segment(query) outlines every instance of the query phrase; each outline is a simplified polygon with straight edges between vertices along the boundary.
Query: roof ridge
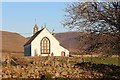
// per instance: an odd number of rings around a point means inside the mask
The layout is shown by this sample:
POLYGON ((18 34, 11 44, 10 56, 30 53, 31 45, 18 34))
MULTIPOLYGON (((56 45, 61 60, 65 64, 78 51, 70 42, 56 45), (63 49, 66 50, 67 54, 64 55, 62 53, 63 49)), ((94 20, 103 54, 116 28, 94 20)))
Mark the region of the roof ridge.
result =
POLYGON ((38 37, 37 36, 40 32, 44 30, 44 28, 43 28, 37 32, 26 42, 24 46, 29 44, 36 38, 34 37, 38 37))

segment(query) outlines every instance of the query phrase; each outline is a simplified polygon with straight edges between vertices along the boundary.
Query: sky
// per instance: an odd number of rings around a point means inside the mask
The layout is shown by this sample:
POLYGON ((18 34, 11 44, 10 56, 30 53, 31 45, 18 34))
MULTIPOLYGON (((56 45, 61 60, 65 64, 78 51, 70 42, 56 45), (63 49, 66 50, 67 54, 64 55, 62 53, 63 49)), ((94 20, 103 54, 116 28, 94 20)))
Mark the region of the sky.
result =
MULTIPOLYGON (((67 29, 61 24, 64 20, 66 12, 64 12, 64 9, 68 6, 66 5, 72 2, 79 1, 77 0, 38 0, 29 0, 29 3, 28 0, 2 0, 2 4, 0 1, 0 29, 1 31, 1 27, 3 31, 15 32, 20 34, 24 36, 24 37, 28 37, 33 35, 33 28, 35 24, 37 24, 40 30, 41 26, 46 25, 49 31, 55 30, 54 32, 56 33, 70 31, 67 29)), ((81 2, 88 1, 89 0, 85 0, 80 0, 81 2)), ((105 0, 96 0, 99 1, 107 1, 105 0)), ((93 1, 95 0, 90 0, 89 1, 93 1)))
POLYGON ((55 30, 54 32, 56 33, 69 31, 61 24, 64 20, 65 14, 64 10, 67 6, 68 2, 2 2, 2 30, 4 31, 15 32, 20 34, 24 36, 25 37, 27 37, 33 35, 33 28, 35 24, 37 24, 40 30, 41 26, 46 25, 46 26, 50 32, 51 31, 54 29, 55 30))

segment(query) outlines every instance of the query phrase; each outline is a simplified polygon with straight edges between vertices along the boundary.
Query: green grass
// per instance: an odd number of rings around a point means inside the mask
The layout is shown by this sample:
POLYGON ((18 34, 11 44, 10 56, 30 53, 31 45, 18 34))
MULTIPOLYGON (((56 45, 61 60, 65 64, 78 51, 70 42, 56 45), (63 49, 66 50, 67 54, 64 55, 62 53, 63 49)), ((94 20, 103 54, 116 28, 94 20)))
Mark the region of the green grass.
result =
POLYGON ((103 57, 91 57, 93 58, 89 57, 84 58, 85 60, 85 62, 90 62, 98 64, 104 64, 115 65, 120 66, 120 56, 118 60, 118 57, 109 57, 111 56, 107 57, 101 56, 103 57))

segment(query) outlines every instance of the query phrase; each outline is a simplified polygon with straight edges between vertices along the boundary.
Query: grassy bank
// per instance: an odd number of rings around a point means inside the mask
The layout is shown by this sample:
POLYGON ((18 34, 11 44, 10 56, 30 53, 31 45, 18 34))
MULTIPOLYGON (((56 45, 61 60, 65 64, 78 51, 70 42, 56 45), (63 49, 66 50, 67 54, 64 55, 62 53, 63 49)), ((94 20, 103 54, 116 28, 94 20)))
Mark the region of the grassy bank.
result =
POLYGON ((85 62, 90 62, 98 64, 104 64, 115 65, 120 66, 120 57, 116 57, 106 56, 100 56, 98 57, 84 57, 85 62))

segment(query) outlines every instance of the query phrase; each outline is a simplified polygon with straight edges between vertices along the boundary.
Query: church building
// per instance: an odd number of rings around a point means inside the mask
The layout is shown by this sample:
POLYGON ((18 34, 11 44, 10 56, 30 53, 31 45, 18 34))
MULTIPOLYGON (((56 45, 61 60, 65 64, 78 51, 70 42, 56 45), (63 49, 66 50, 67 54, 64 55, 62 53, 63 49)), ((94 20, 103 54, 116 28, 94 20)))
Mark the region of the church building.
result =
POLYGON ((34 32, 32 33, 34 33, 32 37, 25 43, 24 48, 24 55, 27 56, 69 56, 69 51, 60 45, 60 43, 54 36, 50 31, 49 33, 49 31, 44 25, 38 32, 38 27, 36 23, 34 27, 34 32))

